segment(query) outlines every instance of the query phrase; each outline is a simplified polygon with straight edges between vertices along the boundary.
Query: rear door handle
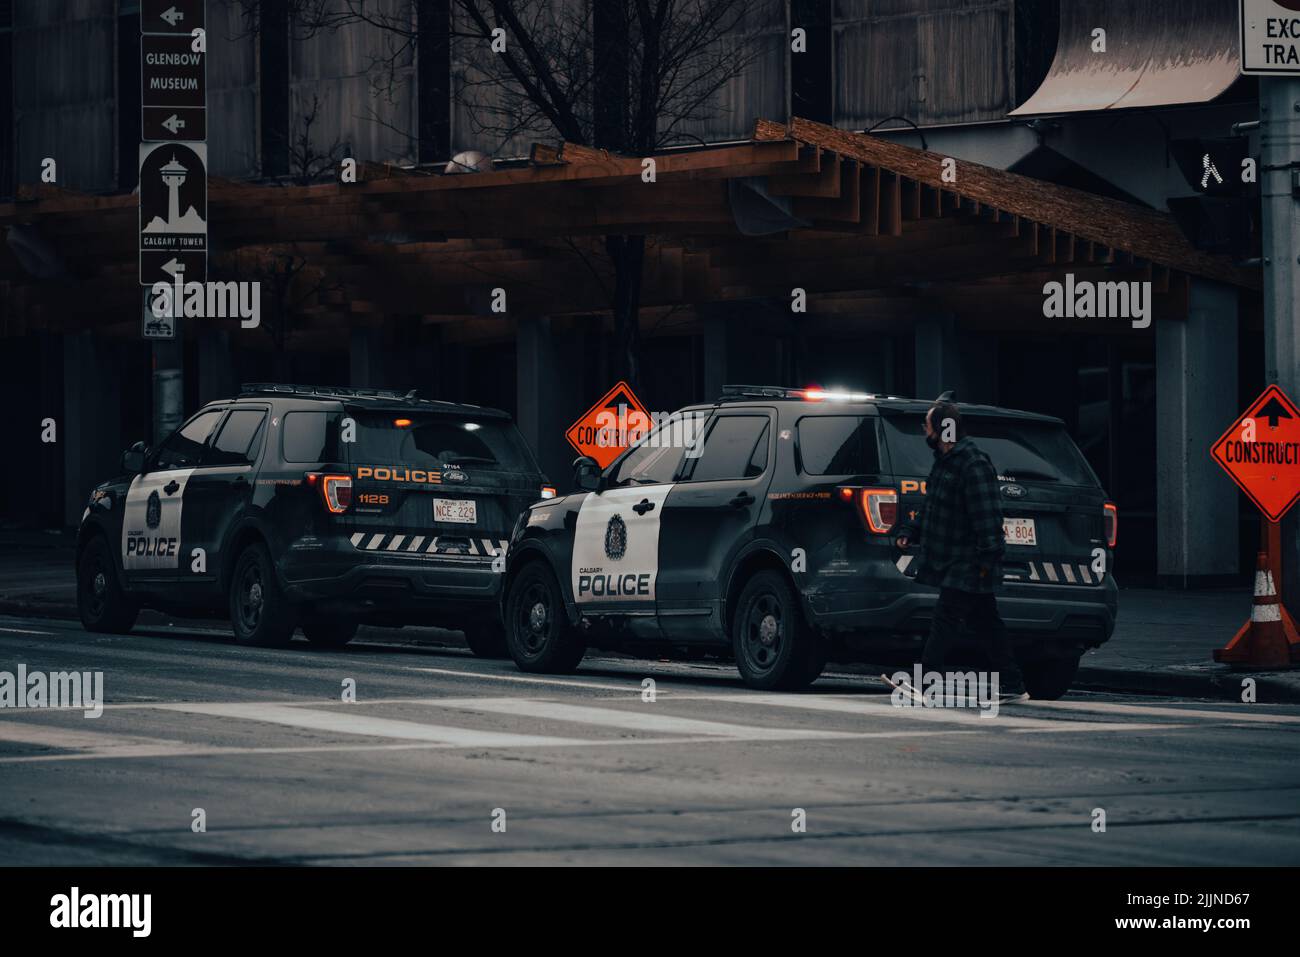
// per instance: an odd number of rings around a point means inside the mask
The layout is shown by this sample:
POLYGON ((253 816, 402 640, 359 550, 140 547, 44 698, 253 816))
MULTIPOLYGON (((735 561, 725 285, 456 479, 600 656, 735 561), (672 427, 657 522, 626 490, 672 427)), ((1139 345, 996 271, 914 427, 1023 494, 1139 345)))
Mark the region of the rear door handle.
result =
POLYGON ((737 508, 746 507, 752 504, 755 500, 747 491, 742 491, 729 501, 730 505, 737 508))
POLYGON ((631 507, 638 515, 643 515, 648 512, 654 510, 656 504, 646 499, 644 499, 639 503, 631 507))

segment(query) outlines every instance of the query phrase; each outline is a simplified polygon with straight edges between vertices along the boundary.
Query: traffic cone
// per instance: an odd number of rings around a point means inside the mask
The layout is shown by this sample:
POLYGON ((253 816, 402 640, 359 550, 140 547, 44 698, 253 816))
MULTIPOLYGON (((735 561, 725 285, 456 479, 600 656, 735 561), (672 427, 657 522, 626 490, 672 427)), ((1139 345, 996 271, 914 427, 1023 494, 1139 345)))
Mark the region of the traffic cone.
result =
POLYGON ((1215 661, 1265 670, 1283 669, 1290 666, 1290 649, 1283 621, 1283 611, 1265 552, 1259 552, 1251 617, 1224 649, 1215 649, 1213 657, 1215 661))

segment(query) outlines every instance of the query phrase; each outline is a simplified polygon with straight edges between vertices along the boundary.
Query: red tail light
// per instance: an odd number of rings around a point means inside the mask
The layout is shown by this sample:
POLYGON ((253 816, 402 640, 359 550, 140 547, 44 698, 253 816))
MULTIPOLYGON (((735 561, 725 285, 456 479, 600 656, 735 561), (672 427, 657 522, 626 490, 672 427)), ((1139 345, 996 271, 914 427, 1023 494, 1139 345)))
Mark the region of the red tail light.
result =
POLYGON ((333 514, 341 514, 349 508, 352 500, 352 476, 348 474, 325 474, 312 472, 306 474, 307 483, 319 488, 323 502, 328 511, 333 514))
POLYGON ((855 499, 869 530, 876 534, 887 534, 897 520, 897 490, 892 488, 871 488, 857 489, 850 487, 840 487, 838 491, 842 501, 851 501, 855 499))
POLYGON ((1118 522, 1117 507, 1115 503, 1107 501, 1104 505, 1104 532, 1109 547, 1114 548, 1117 540, 1117 528, 1118 522))

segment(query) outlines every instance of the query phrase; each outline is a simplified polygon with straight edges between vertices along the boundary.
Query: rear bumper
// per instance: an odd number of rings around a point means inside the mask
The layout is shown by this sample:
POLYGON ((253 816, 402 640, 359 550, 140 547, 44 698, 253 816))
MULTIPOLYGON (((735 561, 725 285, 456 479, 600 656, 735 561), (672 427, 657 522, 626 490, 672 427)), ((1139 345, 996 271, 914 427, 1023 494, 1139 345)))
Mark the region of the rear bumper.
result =
POLYGON ((358 550, 345 541, 342 545, 292 549, 280 565, 282 589, 292 602, 311 604, 319 612, 356 615, 368 620, 410 624, 439 624, 452 626, 460 622, 495 617, 503 576, 490 558, 465 556, 411 557, 389 556, 358 550))
MULTIPOLYGON (((1078 586, 1007 583, 996 593, 998 608, 1013 641, 1019 645, 1049 640, 1090 649, 1107 642, 1114 630, 1118 609, 1118 591, 1113 579, 1108 577, 1101 585, 1078 586)), ((823 631, 853 633, 869 637, 902 637, 928 634, 938 592, 897 575, 898 581, 873 579, 861 590, 820 591, 805 596, 810 620, 823 631)))

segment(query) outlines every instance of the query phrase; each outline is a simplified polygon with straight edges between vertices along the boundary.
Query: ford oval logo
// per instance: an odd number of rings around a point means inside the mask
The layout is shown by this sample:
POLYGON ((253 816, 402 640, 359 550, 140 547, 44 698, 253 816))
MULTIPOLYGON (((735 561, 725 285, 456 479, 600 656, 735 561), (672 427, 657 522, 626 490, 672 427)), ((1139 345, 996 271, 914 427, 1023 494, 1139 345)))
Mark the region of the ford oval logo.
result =
POLYGON ((452 483, 463 483, 467 481, 468 477, 466 473, 457 469, 448 469, 442 474, 445 480, 452 483))
POLYGON ((1004 496, 1013 499, 1020 499, 1025 497, 1027 493, 1025 488, 1017 484, 1002 485, 1002 492, 1004 496))

